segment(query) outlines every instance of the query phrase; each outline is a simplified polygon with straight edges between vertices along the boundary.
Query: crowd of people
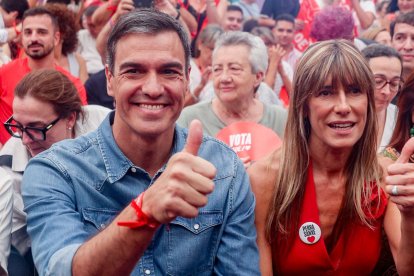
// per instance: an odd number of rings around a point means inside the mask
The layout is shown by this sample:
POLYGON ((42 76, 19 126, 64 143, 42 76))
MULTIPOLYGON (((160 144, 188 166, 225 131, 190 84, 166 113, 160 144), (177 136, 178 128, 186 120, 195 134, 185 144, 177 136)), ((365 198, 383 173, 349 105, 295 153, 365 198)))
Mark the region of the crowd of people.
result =
POLYGON ((397 0, 0 0, 0 228, 0 275, 302 275, 414 275, 414 38, 414 1, 397 0))

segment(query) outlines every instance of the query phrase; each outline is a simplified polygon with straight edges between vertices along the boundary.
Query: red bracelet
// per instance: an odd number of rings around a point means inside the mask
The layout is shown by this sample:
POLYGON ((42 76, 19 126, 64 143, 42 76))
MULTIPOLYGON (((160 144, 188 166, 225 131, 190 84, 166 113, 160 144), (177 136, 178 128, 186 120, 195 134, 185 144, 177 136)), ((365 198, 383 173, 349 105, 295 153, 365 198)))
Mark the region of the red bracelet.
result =
POLYGON ((144 192, 143 191, 136 199, 132 200, 131 205, 132 208, 136 211, 137 219, 136 221, 121 221, 117 222, 118 227, 119 226, 123 226, 131 228, 138 228, 143 226, 147 226, 154 229, 158 227, 161 224, 155 220, 156 219, 151 218, 146 214, 142 211, 142 207, 143 201, 144 192))

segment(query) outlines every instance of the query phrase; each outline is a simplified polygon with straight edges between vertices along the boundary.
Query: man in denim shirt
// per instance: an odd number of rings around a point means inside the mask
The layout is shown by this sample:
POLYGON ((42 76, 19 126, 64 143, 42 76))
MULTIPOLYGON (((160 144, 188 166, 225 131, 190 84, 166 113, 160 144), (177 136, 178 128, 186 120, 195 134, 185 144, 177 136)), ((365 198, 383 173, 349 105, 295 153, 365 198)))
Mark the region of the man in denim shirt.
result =
POLYGON ((31 160, 25 172, 23 182, 23 194, 35 263, 40 275, 212 275, 259 275, 258 256, 254 218, 255 201, 243 165, 234 152, 217 140, 202 136, 201 122, 196 121, 191 124, 188 132, 174 124, 183 107, 185 93, 188 88, 190 52, 187 35, 177 20, 158 11, 136 10, 125 15, 115 24, 108 41, 108 63, 106 68, 108 93, 115 98, 117 112, 112 112, 96 131, 80 138, 59 143, 31 160))

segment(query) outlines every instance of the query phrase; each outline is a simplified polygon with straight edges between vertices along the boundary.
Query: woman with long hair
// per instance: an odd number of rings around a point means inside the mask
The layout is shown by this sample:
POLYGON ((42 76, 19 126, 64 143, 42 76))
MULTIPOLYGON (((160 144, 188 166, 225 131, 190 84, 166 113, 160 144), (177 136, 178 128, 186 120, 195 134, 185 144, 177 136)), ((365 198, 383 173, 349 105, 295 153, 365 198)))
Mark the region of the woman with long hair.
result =
POLYGON ((256 223, 258 234, 258 243, 261 256, 261 268, 263 275, 278 274, 307 274, 322 275, 326 274, 345 275, 350 274, 367 275, 372 272, 379 258, 381 247, 381 232, 383 224, 400 274, 412 272, 414 248, 410 234, 413 229, 412 211, 400 212, 392 201, 398 202, 398 208, 412 208, 414 185, 401 186, 401 176, 391 171, 385 190, 382 186, 383 171, 377 159, 377 126, 375 110, 373 77, 371 71, 358 50, 350 42, 330 40, 314 44, 304 54, 299 62, 293 84, 293 93, 282 148, 250 167, 249 172, 253 189, 256 195, 256 223), (404 191, 407 202, 406 207, 400 200, 404 191), (392 195, 388 200, 386 192, 392 195))

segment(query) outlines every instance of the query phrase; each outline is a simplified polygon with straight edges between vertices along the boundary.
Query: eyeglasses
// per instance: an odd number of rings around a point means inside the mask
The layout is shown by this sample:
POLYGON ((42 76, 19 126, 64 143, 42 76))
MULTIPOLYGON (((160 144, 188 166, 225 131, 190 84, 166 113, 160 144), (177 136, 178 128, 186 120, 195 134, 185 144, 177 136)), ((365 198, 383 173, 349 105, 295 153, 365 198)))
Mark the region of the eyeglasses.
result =
POLYGON ((5 127, 9 134, 14 137, 22 139, 23 135, 23 133, 25 133, 29 136, 31 140, 36 141, 45 141, 46 139, 46 132, 50 130, 60 119, 60 117, 59 117, 48 124, 44 128, 32 127, 28 126, 24 127, 22 126, 18 123, 14 121, 13 116, 11 116, 4 124, 5 127))
POLYGON ((402 79, 398 78, 394 78, 389 81, 383 76, 377 76, 379 75, 375 76, 375 83, 376 89, 381 89, 385 87, 388 83, 390 91, 394 92, 398 92, 401 87, 403 84, 403 83, 402 79))

